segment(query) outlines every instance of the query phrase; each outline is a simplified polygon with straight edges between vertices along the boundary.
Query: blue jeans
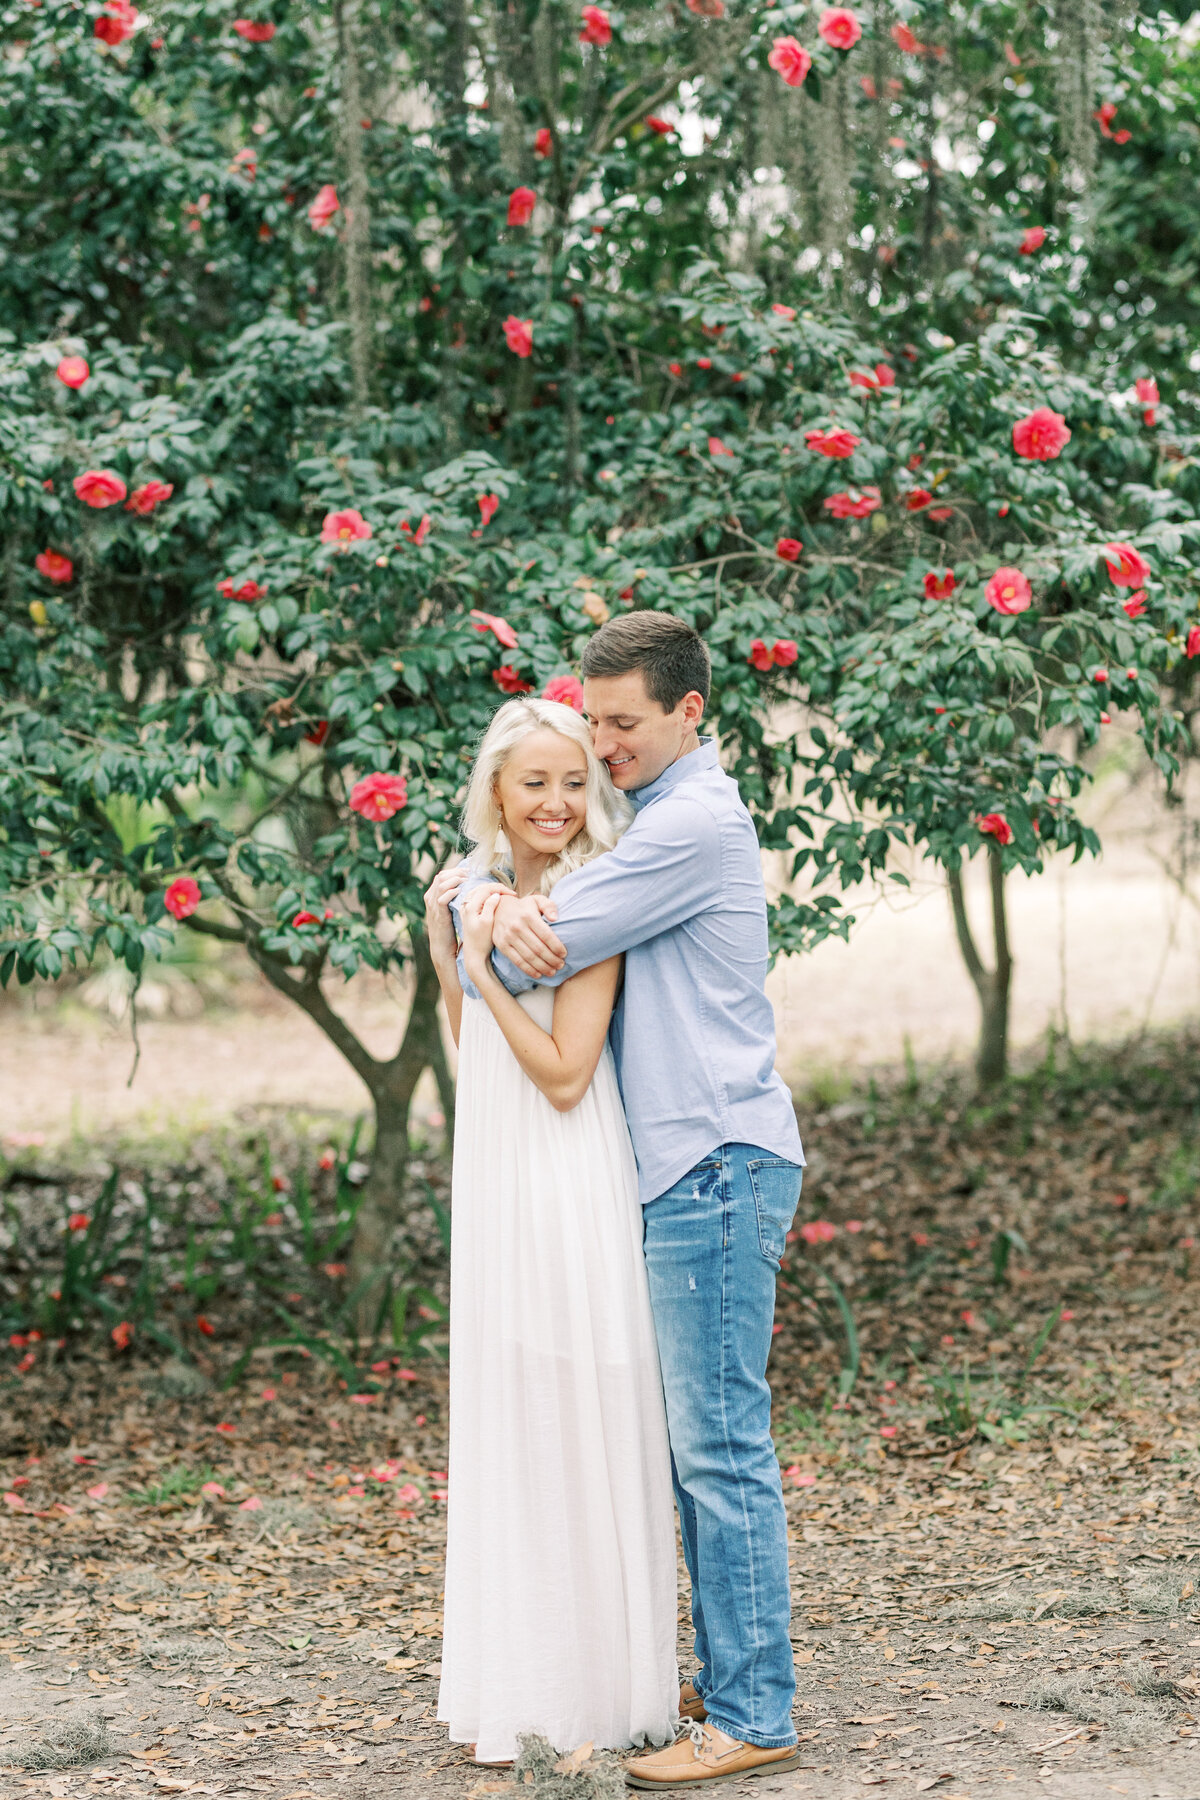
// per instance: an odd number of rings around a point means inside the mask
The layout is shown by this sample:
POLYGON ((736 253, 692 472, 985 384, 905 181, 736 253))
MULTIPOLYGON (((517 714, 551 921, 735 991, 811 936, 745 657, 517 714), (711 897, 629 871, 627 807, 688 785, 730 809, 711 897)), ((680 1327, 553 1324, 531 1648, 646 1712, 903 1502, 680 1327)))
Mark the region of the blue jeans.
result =
POLYGON ((800 1196, 802 1168, 750 1145, 724 1144, 661 1196, 644 1206, 644 1248, 663 1376, 675 1491, 691 1585, 697 1680, 710 1720, 732 1737, 770 1749, 797 1741, 790 1714, 794 1695, 786 1523, 778 1462, 770 1432, 771 1398, 765 1372, 772 1334, 776 1272, 800 1196))

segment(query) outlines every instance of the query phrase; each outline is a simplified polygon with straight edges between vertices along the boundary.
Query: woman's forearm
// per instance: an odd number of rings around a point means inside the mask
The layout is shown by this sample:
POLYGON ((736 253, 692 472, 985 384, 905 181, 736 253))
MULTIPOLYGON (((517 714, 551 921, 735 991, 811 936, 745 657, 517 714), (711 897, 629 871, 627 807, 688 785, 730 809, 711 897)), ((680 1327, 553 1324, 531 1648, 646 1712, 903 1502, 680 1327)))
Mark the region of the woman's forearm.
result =
POLYGON ((454 1043, 459 1044, 463 995, 456 962, 443 956, 436 956, 434 963, 454 1043))
POLYGON ((468 975, 491 1012, 523 1071, 556 1108, 577 1104, 580 1094, 576 1092, 578 1071, 569 1068, 554 1037, 535 1023, 496 977, 490 962, 468 957, 466 966, 468 975))

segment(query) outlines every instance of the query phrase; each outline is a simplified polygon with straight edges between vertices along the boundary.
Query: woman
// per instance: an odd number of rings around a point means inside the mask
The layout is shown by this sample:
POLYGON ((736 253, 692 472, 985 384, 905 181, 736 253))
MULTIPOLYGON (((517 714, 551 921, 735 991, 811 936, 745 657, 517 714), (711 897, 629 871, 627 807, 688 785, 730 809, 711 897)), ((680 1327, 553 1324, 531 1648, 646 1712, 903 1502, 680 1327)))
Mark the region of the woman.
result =
POLYGON ((453 1177, 448 1547, 439 1717, 483 1766, 514 1759, 520 1734, 538 1732, 561 1750, 671 1741, 677 1717, 675 1541, 668 1440, 643 1257, 635 1162, 606 1038, 621 975, 620 957, 585 970, 559 987, 513 998, 491 972, 492 919, 500 891, 547 892, 563 874, 611 848, 632 815, 593 751, 584 720, 570 707, 533 698, 503 704, 482 741, 468 790, 463 829, 475 846, 470 865, 499 885, 475 890, 461 908, 464 964, 478 999, 461 991, 451 905, 464 871, 440 874, 426 894, 429 941, 460 1055, 453 1177))

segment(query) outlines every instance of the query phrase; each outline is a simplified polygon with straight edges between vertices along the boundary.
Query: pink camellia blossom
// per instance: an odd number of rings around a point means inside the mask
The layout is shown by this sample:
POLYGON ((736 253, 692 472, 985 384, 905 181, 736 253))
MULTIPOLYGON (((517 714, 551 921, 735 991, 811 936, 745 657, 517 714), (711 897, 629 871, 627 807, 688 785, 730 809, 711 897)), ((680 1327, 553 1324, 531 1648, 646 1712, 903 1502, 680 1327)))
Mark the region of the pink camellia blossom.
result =
POLYGON ((1132 619, 1142 616, 1146 610, 1147 595, 1144 589, 1139 589, 1122 601, 1123 610, 1132 619))
POLYGON ((413 1505, 422 1499, 421 1491, 412 1483, 407 1483, 394 1491, 395 1502, 406 1505, 413 1505))
POLYGON ((895 1437, 898 1431, 898 1427, 894 1425, 888 1425, 880 1428, 879 1436, 890 1439, 895 1437))
POLYGON ((90 369, 86 360, 81 356, 68 356, 61 359, 55 371, 57 378, 66 386, 73 389, 81 389, 90 377, 90 369))
POLYGON ((510 624, 502 617, 476 609, 472 609, 469 616, 474 630, 481 633, 492 632, 503 647, 513 649, 518 646, 518 636, 510 624))
POLYGON ((904 495, 904 504, 907 510, 912 511, 922 510, 929 505, 933 497, 931 492, 922 488, 914 488, 904 495))
POLYGON ((924 593, 927 598, 941 600, 949 598, 954 591, 956 584, 953 570, 948 569, 940 574, 935 571, 928 571, 924 577, 924 593))
POLYGON ((349 800, 349 808, 371 822, 380 823, 389 819, 406 806, 408 798, 406 777, 378 771, 361 778, 352 789, 349 800))
POLYGON ((812 65, 812 58, 793 35, 775 38, 767 59, 768 66, 778 74, 787 86, 798 87, 803 83, 812 65))
POLYGON ((256 1495, 252 1495, 238 1505, 238 1511, 253 1511, 261 1509, 263 1503, 260 1497, 256 1495))
POLYGON ((648 115, 644 122, 647 128, 654 134, 665 137, 674 134, 676 127, 671 121, 654 115, 648 115))
POLYGON ((328 513, 323 520, 320 542, 325 543, 338 543, 347 544, 353 541, 370 539, 373 535, 372 528, 357 509, 352 508, 328 513))
POLYGON ((1040 407, 1026 417, 1014 423, 1012 430, 1013 448, 1018 456, 1035 460, 1051 460, 1057 458, 1072 436, 1064 417, 1048 407, 1040 407))
POLYGON ((927 516, 932 522, 943 523, 953 516, 953 508, 948 505, 935 508, 930 508, 927 516))
POLYGON ((185 876, 175 879, 165 891, 163 903, 165 908, 177 921, 181 921, 191 915, 199 906, 201 899, 201 890, 195 878, 185 876))
POLYGON ((519 186, 512 191, 509 197, 507 215, 507 223, 509 227, 523 227, 529 224, 536 206, 537 196, 533 190, 525 186, 519 186))
POLYGON ((109 1489, 109 1485, 105 1482, 100 1482, 85 1490, 88 1498, 99 1501, 104 1499, 108 1493, 109 1489))
POLYGON ((273 23, 265 21, 256 21, 240 18, 233 21, 233 29, 244 41, 252 43, 264 43, 272 40, 276 32, 276 27, 273 23))
POLYGON ((481 526, 486 527, 494 516, 500 505, 499 497, 493 493, 487 493, 477 496, 477 502, 481 518, 481 526))
POLYGON ((334 214, 340 210, 340 203, 335 184, 325 184, 319 190, 307 210, 307 217, 314 230, 322 231, 332 218, 334 214))
POLYGON ((1026 256, 1033 255, 1045 242, 1047 234, 1045 227, 1040 226, 1033 226, 1025 228, 1019 248, 1019 254, 1026 256))
POLYGON ((1032 602, 1032 595, 1029 581, 1021 571, 1013 567, 1004 566, 996 570, 985 588, 985 600, 998 612, 1005 615, 1018 614, 1028 609, 1032 602))
POLYGON ((157 506, 170 498, 174 491, 173 484, 153 479, 134 490, 126 502, 125 509, 142 516, 146 516, 153 513, 157 506))
POLYGON ((873 372, 862 370, 854 369, 849 371, 848 378, 851 385, 874 391, 879 385, 873 372))
POLYGON ((854 1234, 861 1232, 864 1228, 864 1221, 856 1219, 845 1220, 844 1229, 848 1232, 854 1234))
POLYGON ((134 1329, 131 1322, 123 1320, 113 1327, 110 1333, 111 1340, 120 1351, 127 1348, 134 1334, 134 1329))
POLYGON ((553 677, 545 686, 542 698, 565 705, 580 713, 583 711, 583 691, 582 684, 578 677, 569 674, 553 677))
POLYGON ((797 643, 793 640, 777 640, 773 645, 771 651, 772 660, 775 665, 781 667, 789 667, 797 661, 799 652, 797 643))
POLYGON ((1129 543, 1122 541, 1106 543, 1102 550, 1110 577, 1115 586, 1138 587, 1150 578, 1151 572, 1149 565, 1141 554, 1129 543))
POLYGON ((504 694, 515 695, 533 692, 533 684, 522 679, 513 665, 502 665, 492 671, 492 679, 504 694))
POLYGON ((724 0, 686 0, 687 8, 696 16, 717 20, 723 18, 725 10, 724 0))
POLYGON ((781 537, 776 541, 775 554, 779 559, 792 564, 798 561, 803 549, 803 545, 801 540, 789 537, 781 537))
POLYGON ((840 50, 849 50, 862 36, 861 25, 855 13, 849 8, 834 7, 825 9, 819 20, 817 28, 819 36, 832 48, 840 50))
POLYGON ((881 362, 874 365, 874 372, 877 384, 882 389, 890 388, 895 385, 895 371, 888 364, 881 362))
POLYGON ((74 570, 72 560, 58 551, 48 548, 43 552, 38 554, 34 560, 35 569, 47 579, 56 585, 64 585, 72 581, 74 570))
POLYGON ((1159 405, 1160 397, 1156 378, 1152 376, 1139 378, 1135 382, 1135 392, 1138 402, 1144 406, 1152 407, 1159 405))
POLYGON ((842 492, 826 498, 823 503, 824 508, 830 511, 833 517, 841 520, 864 518, 879 508, 882 503, 881 491, 875 486, 868 486, 859 491, 842 492))
POLYGON ((796 309, 781 303, 772 303, 771 312, 787 321, 794 320, 796 313, 796 309))
POLYGON ((752 667, 761 672, 767 672, 773 667, 773 660, 772 653, 762 638, 754 638, 752 642, 747 660, 752 667))
POLYGON ((1186 639, 1184 653, 1186 657, 1190 659, 1200 656, 1200 626, 1193 626, 1189 631, 1186 639))
POLYGON ((587 5, 582 8, 579 42, 599 47, 607 46, 611 41, 613 35, 609 14, 602 8, 595 5, 587 5))
POLYGON ((719 437, 709 435, 707 442, 708 452, 713 458, 722 457, 733 457, 734 453, 719 437))
POLYGON ((989 813, 980 817, 977 821, 978 828, 981 834, 994 837, 998 844, 1005 846, 1011 842, 1013 837, 1012 828, 1001 813, 989 813))
POLYGON ((91 469, 73 479, 73 487, 76 497, 85 504, 96 509, 102 509, 118 504, 126 498, 127 490, 125 482, 110 469, 91 469))
POLYGON ((105 11, 94 21, 93 32, 97 39, 113 47, 123 43, 134 34, 137 26, 136 8, 123 0, 105 0, 105 11))
POLYGON ((533 319, 522 320, 511 314, 503 323, 502 327, 508 349, 520 358, 526 358, 532 354, 533 344, 533 319))
POLYGON ((848 429, 835 427, 829 430, 815 428, 805 433, 805 444, 810 451, 833 459, 849 458, 862 440, 848 429))
POLYGON ((898 22, 891 27, 890 34, 899 49, 906 54, 918 54, 924 49, 924 45, 918 40, 908 25, 898 22))
POLYGON ((811 1244, 831 1241, 836 1234, 837 1227, 830 1221, 826 1220, 807 1221, 799 1229, 800 1236, 806 1243, 811 1244))
POLYGON ((553 142, 551 130, 547 127, 543 126, 536 131, 534 139, 534 154, 540 158, 547 158, 552 154, 553 142))

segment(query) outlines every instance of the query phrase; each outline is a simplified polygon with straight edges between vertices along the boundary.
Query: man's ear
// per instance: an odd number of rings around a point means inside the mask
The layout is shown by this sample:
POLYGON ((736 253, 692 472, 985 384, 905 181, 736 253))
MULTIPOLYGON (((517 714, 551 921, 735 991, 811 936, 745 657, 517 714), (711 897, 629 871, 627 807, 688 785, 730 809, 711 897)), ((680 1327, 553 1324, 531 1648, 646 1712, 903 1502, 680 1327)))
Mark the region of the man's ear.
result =
POLYGON ((680 704, 684 721, 691 728, 697 727, 703 718, 705 710, 705 703, 698 691, 691 691, 684 696, 680 704))

